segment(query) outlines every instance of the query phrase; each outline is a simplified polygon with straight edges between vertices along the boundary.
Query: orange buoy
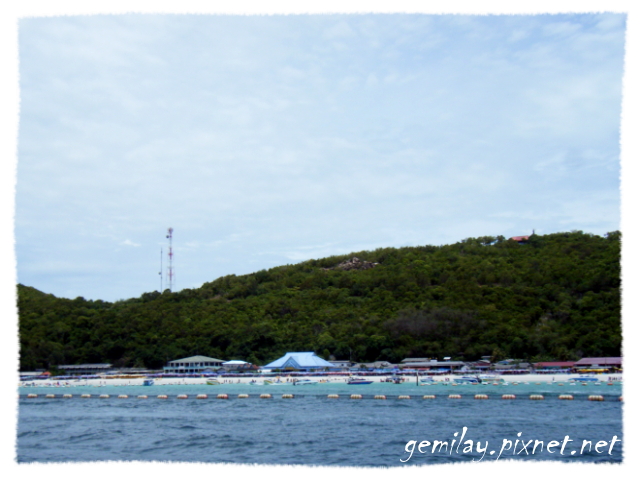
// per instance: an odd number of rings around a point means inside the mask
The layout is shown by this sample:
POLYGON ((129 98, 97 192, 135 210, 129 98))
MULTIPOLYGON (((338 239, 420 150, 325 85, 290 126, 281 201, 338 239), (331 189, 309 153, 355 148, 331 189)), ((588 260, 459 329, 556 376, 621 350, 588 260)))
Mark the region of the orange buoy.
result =
POLYGON ((502 399, 509 400, 517 399, 515 398, 517 397, 513 394, 504 394, 503 396, 502 394, 502 399))
POLYGON ((158 395, 157 398, 160 399, 168 399, 168 396, 166 395, 158 395))
POLYGON ((559 395, 558 399, 559 398, 561 400, 572 400, 574 399, 573 395, 562 394, 564 395, 559 395))
POLYGON ((350 397, 352 399, 362 399, 362 395, 360 394, 351 394, 350 397))
POLYGON ((249 398, 249 395, 247 394, 240 394, 239 393, 238 398, 249 398))
POLYGON ((338 399, 339 397, 339 395, 337 394, 331 394, 327 395, 327 398, 332 399, 338 399))
POLYGON ((461 399, 461 395, 457 394, 450 394, 448 398, 453 399, 461 399))
POLYGON ((206 394, 197 394, 196 397, 196 399, 207 399, 208 397, 208 395, 206 394))
POLYGON ((488 399, 488 395, 484 394, 476 394, 474 397, 474 399, 477 399, 484 400, 488 399))
POLYGON ((437 397, 434 395, 425 395, 424 394, 423 399, 434 399, 437 397))
POLYGON ((398 399, 410 399, 412 398, 408 395, 402 395, 398 396, 398 399))
POLYGON ((267 394, 269 393, 265 394, 260 394, 260 398, 263 399, 268 399, 272 398, 271 394, 267 394))
POLYGON ((228 399, 228 394, 218 394, 216 398, 219 399, 228 399))
POLYGON ((544 396, 542 395, 537 394, 533 394, 532 396, 531 394, 529 398, 532 400, 544 400, 544 396))
POLYGON ((589 401, 604 401, 604 397, 601 395, 589 395, 588 398, 589 401))

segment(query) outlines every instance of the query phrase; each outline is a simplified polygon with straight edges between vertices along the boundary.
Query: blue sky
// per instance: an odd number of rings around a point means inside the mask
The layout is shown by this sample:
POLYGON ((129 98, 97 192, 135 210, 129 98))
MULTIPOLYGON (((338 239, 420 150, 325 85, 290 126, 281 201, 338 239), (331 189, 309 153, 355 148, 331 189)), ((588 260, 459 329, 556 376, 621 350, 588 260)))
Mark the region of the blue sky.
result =
POLYGON ((481 16, 402 14, 229 16, 215 15, 101 15, 19 19, 20 111, 15 206, 15 246, 18 282, 58 296, 115 301, 159 289, 160 249, 167 253, 166 228, 174 227, 176 289, 193 288, 226 274, 244 274, 279 265, 378 247, 453 243, 467 237, 581 230, 600 235, 620 228, 620 124, 626 15, 620 14, 481 16))

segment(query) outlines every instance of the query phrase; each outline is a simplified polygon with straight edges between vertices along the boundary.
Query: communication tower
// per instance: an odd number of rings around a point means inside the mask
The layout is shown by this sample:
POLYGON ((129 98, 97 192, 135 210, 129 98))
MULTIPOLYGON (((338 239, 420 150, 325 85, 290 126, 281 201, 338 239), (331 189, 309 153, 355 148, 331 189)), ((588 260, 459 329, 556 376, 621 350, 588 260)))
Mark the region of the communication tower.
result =
POLYGON ((160 269, 159 273, 160 279, 160 288, 159 292, 162 293, 163 281, 162 271, 163 269, 163 251, 161 247, 160 258, 160 269))
POLYGON ((172 240, 173 228, 170 227, 166 237, 169 241, 168 258, 169 264, 167 273, 168 275, 168 287, 169 291, 173 291, 174 283, 173 255, 172 244, 172 240))

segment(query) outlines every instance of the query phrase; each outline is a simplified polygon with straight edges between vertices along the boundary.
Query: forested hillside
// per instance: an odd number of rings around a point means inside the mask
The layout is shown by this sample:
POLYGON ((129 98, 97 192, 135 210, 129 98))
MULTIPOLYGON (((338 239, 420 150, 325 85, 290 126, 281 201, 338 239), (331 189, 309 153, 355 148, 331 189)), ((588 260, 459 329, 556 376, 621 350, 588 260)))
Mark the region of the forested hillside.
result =
POLYGON ((524 245, 501 237, 469 238, 453 245, 378 249, 303 262, 240 276, 224 276, 197 289, 146 293, 140 297, 114 303, 54 297, 27 286, 18 285, 18 294, 21 370, 47 368, 60 364, 111 362, 116 365, 158 368, 173 359, 199 354, 224 359, 241 359, 262 365, 289 351, 314 351, 322 356, 357 361, 386 360, 396 362, 406 357, 449 357, 472 361, 484 355, 530 359, 575 359, 585 356, 620 356, 621 346, 620 291, 620 232, 612 232, 603 237, 580 232, 532 235, 524 245))

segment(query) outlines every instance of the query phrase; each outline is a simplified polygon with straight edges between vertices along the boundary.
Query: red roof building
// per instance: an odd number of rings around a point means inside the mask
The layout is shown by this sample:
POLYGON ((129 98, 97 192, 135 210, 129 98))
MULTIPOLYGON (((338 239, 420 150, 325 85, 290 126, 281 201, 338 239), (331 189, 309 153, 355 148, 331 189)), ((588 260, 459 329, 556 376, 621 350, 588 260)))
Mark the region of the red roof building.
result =
POLYGON ((556 362, 539 362, 534 364, 534 368, 539 369, 569 369, 573 367, 575 363, 574 361, 558 361, 556 362))
POLYGON ((622 367, 622 357, 591 357, 589 358, 583 358, 575 363, 574 367, 595 367, 599 366, 614 367, 622 367))

